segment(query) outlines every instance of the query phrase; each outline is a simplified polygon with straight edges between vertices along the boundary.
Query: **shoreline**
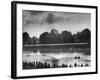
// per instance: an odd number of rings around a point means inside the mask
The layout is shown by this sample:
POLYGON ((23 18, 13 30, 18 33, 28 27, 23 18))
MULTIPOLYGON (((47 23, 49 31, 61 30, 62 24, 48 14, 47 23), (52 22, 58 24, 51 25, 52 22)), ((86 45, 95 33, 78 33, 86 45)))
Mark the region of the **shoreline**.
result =
POLYGON ((86 64, 80 63, 82 64, 73 63, 75 64, 71 64, 67 65, 69 64, 65 64, 63 63, 62 65, 58 65, 56 64, 50 65, 49 63, 45 62, 44 63, 39 61, 31 62, 29 62, 23 61, 23 67, 24 71, 26 69, 39 69, 52 68, 70 68, 83 67, 90 67, 91 65, 87 63, 86 64))

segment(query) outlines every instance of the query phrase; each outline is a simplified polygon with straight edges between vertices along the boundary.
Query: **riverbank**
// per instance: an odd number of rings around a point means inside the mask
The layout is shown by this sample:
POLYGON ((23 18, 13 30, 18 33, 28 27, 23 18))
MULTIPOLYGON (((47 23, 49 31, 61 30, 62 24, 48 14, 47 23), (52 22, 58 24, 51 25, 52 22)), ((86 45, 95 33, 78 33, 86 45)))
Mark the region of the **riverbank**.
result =
POLYGON ((37 61, 35 62, 23 62, 23 69, 38 69, 51 68, 70 68, 83 67, 90 67, 90 65, 86 63, 87 64, 80 63, 82 64, 73 63, 75 64, 68 64, 70 65, 66 64, 59 65, 53 64, 52 66, 49 64, 45 62, 44 63, 39 61, 40 62, 37 61))

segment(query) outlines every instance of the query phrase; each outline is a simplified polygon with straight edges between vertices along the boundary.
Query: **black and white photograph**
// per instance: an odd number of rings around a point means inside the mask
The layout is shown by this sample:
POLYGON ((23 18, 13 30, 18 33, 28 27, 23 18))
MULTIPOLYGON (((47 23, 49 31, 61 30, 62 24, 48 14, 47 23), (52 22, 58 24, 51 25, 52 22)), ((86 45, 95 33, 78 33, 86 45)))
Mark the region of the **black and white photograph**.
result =
POLYGON ((20 2, 14 1, 16 2, 12 2, 12 78, 28 78, 32 77, 32 78, 36 77, 57 76, 70 75, 91 74, 96 74, 97 72, 97 8, 96 6, 80 5, 72 5, 45 3, 25 2, 20 2))
POLYGON ((52 68, 61 68, 65 67, 67 68, 84 67, 90 67, 91 65, 91 25, 90 23, 91 17, 90 13, 84 13, 66 12, 61 12, 45 11, 23 10, 23 26, 22 30, 23 34, 23 54, 22 52, 23 58, 23 69, 33 69, 52 68))

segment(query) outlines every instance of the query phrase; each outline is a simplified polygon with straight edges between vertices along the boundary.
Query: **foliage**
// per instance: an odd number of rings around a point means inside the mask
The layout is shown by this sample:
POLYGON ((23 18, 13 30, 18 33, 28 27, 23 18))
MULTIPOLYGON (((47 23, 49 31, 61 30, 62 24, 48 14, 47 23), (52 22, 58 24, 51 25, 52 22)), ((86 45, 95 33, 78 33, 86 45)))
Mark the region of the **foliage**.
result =
POLYGON ((23 35, 23 43, 24 45, 31 44, 37 44, 38 43, 38 39, 35 37, 33 35, 32 39, 27 32, 24 32, 23 35))
POLYGON ((50 33, 49 32, 45 32, 39 35, 41 36, 38 38, 37 38, 33 36, 33 38, 31 38, 27 32, 24 32, 23 35, 23 44, 49 44, 64 43, 84 43, 85 42, 90 44, 91 42, 90 43, 91 39, 91 34, 90 30, 86 28, 87 29, 82 30, 81 32, 77 32, 77 33, 72 35, 72 33, 66 30, 61 32, 62 33, 57 32, 59 31, 55 29, 52 29, 50 33))

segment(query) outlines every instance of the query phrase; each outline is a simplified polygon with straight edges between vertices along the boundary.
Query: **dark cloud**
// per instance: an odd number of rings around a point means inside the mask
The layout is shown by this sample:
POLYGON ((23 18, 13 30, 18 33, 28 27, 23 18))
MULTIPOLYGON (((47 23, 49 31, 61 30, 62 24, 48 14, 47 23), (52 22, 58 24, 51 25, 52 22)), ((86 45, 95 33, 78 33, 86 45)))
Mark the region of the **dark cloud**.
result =
POLYGON ((48 14, 41 22, 41 24, 53 24, 64 20, 64 18, 62 17, 56 16, 56 15, 52 13, 48 13, 48 14))
POLYGON ((53 14, 49 13, 46 19, 47 23, 50 24, 54 23, 55 19, 54 21, 55 18, 53 14))
POLYGON ((51 24, 63 22, 71 20, 70 19, 70 17, 66 17, 66 15, 61 13, 58 14, 57 12, 41 11, 39 11, 33 10, 35 11, 31 10, 23 10, 23 22, 24 26, 26 26, 30 24, 38 24, 42 25, 49 24, 50 25, 51 24), (62 16, 61 17, 61 15, 62 15, 62 16), (65 16, 64 17, 64 15, 65 15, 65 16))
POLYGON ((25 23, 25 25, 28 25, 33 23, 33 21, 31 20, 26 20, 25 23))
POLYGON ((32 36, 34 35, 39 37, 41 33, 45 32, 49 32, 50 30, 54 28, 55 29, 56 29, 60 32, 66 30, 73 32, 71 33, 76 33, 78 30, 78 32, 85 28, 87 28, 91 29, 91 14, 89 13, 83 13, 67 12, 60 12, 48 11, 44 11, 28 10, 23 10, 23 32, 30 32, 28 33, 32 36))
POLYGON ((30 24, 40 24, 40 22, 37 18, 37 20, 25 20, 25 22, 24 26, 26 26, 30 24))
POLYGON ((34 10, 30 11, 31 16, 32 15, 36 15, 44 13, 46 11, 32 11, 34 10))
POLYGON ((40 13, 43 13, 43 11, 35 11, 31 10, 33 11, 29 10, 23 10, 23 25, 26 26, 30 24, 36 24, 37 23, 38 25, 39 20, 40 19, 35 17, 42 14, 40 13))

